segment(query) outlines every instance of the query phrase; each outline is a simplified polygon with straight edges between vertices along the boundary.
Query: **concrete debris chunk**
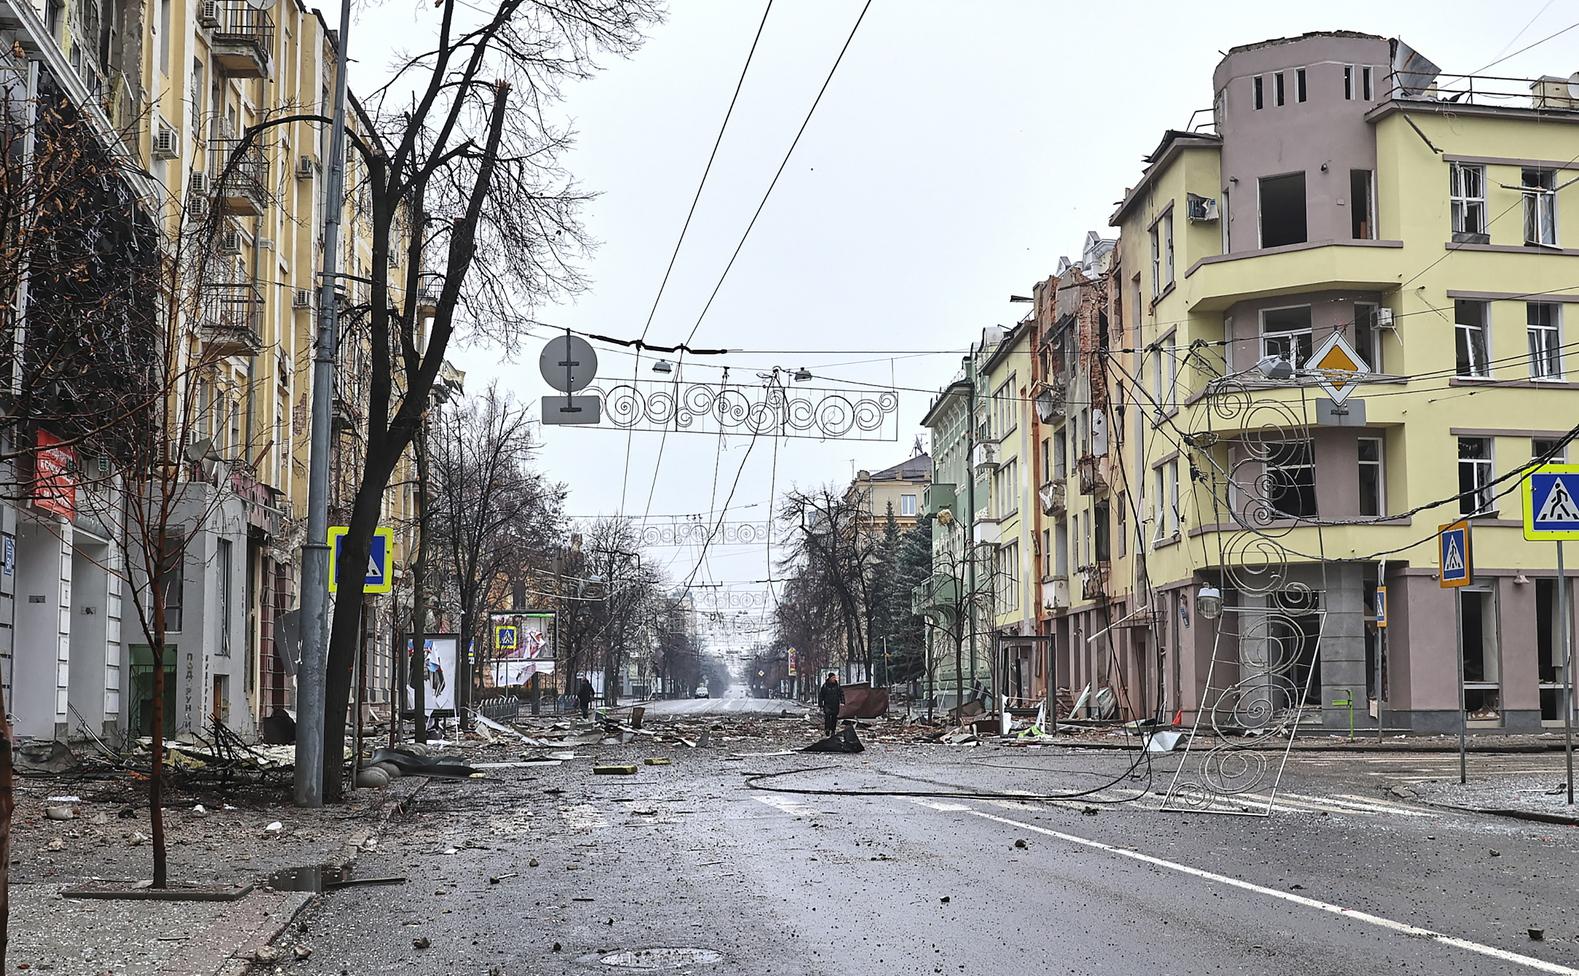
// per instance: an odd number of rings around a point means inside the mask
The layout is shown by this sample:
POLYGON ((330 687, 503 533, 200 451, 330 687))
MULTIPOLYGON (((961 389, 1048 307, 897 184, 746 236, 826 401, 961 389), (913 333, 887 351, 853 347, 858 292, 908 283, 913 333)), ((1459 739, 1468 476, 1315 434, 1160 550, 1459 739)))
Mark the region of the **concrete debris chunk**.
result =
POLYGON ((633 764, 609 764, 607 765, 595 765, 592 770, 595 775, 635 775, 638 767, 633 764))
POLYGON ((76 813, 74 809, 68 805, 53 805, 46 808, 45 812, 47 819, 58 821, 66 821, 75 819, 76 813))
POLYGON ((671 765, 671 759, 667 757, 648 757, 644 759, 644 764, 648 766, 664 766, 671 765))

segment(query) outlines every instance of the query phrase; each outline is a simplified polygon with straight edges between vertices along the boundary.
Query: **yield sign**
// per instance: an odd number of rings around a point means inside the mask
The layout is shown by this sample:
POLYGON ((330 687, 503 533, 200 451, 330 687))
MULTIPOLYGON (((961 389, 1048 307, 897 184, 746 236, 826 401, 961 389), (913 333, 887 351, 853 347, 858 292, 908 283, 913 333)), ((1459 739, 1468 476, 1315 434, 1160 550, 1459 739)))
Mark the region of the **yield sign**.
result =
POLYGON ((1524 538, 1533 541, 1558 541, 1579 539, 1579 465, 1565 464, 1547 464, 1533 470, 1526 476, 1523 485, 1524 538))
POLYGON ((1339 331, 1333 331, 1325 341, 1306 362, 1304 368, 1319 375, 1318 386, 1337 404, 1341 404, 1357 389, 1357 376, 1370 373, 1370 368, 1339 331))

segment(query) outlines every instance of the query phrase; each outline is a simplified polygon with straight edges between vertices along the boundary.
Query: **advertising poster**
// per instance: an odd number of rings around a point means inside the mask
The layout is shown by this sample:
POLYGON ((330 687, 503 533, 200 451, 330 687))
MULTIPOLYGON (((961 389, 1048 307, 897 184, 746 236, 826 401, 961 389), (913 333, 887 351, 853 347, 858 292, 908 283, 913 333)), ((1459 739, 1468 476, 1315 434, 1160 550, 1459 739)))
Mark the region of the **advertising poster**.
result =
MULTIPOLYGON (((454 684, 456 676, 458 637, 454 635, 437 635, 425 638, 422 673, 422 679, 424 683, 424 706, 427 719, 438 713, 453 713, 455 705, 454 684)), ((414 695, 408 687, 406 695, 406 707, 408 711, 414 707, 414 695)), ((407 646, 409 651, 412 645, 408 639, 407 646)))
POLYGON ((496 687, 507 687, 527 684, 534 674, 553 674, 555 669, 554 653, 555 619, 553 612, 513 611, 490 613, 490 632, 493 648, 492 678, 496 687))

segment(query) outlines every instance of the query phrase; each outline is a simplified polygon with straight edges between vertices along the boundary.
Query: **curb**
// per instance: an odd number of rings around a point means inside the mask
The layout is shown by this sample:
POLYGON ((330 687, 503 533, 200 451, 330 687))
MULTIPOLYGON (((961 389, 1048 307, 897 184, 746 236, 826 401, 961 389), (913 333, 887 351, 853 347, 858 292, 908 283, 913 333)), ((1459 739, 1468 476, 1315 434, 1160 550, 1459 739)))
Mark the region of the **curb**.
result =
POLYGON ((1509 808, 1470 807, 1438 801, 1423 797, 1410 788, 1402 786, 1390 786, 1387 791, 1396 797, 1431 807, 1463 813, 1485 816, 1492 816, 1551 825, 1572 826, 1579 826, 1579 815, 1555 814, 1509 808))
MULTIPOLYGON (((415 784, 401 796, 391 795, 380 806, 373 825, 358 829, 348 834, 340 857, 335 860, 334 865, 344 867, 355 863, 366 838, 381 832, 399 809, 409 802, 429 784, 429 777, 402 777, 402 782, 411 782, 415 784)), ((292 907, 280 915, 275 924, 261 932, 261 939, 255 944, 262 946, 270 945, 280 937, 318 896, 313 894, 304 893, 303 897, 292 907)), ((210 971, 211 976, 245 976, 254 964, 251 958, 232 953, 210 971)), ((236 952, 250 951, 245 946, 236 952)))
MULTIPOLYGON (((1458 754, 1457 744, 1414 744, 1382 745, 1355 743, 1321 743, 1301 744, 1297 742, 1291 748, 1279 745, 1247 745, 1240 747, 1240 751, 1292 752, 1351 753, 1381 754, 1386 753, 1433 753, 1458 754)), ((1470 744, 1466 751, 1472 754, 1534 754, 1564 751, 1563 743, 1540 744, 1517 744, 1495 747, 1470 744)), ((1119 741, 1076 741, 1039 744, 1053 748, 1138 751, 1136 744, 1119 741)), ((1182 739, 1180 748, 1173 751, 1182 751, 1183 743, 1182 739)))

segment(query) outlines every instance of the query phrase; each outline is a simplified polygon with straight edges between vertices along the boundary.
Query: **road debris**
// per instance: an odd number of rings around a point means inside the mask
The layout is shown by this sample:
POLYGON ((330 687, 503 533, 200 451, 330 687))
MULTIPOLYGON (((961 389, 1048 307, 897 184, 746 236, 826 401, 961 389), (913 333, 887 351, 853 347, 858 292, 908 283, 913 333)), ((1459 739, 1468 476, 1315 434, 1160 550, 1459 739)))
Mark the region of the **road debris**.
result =
POLYGON ((633 764, 607 764, 605 765, 594 765, 593 770, 594 775, 635 775, 638 767, 633 764))

